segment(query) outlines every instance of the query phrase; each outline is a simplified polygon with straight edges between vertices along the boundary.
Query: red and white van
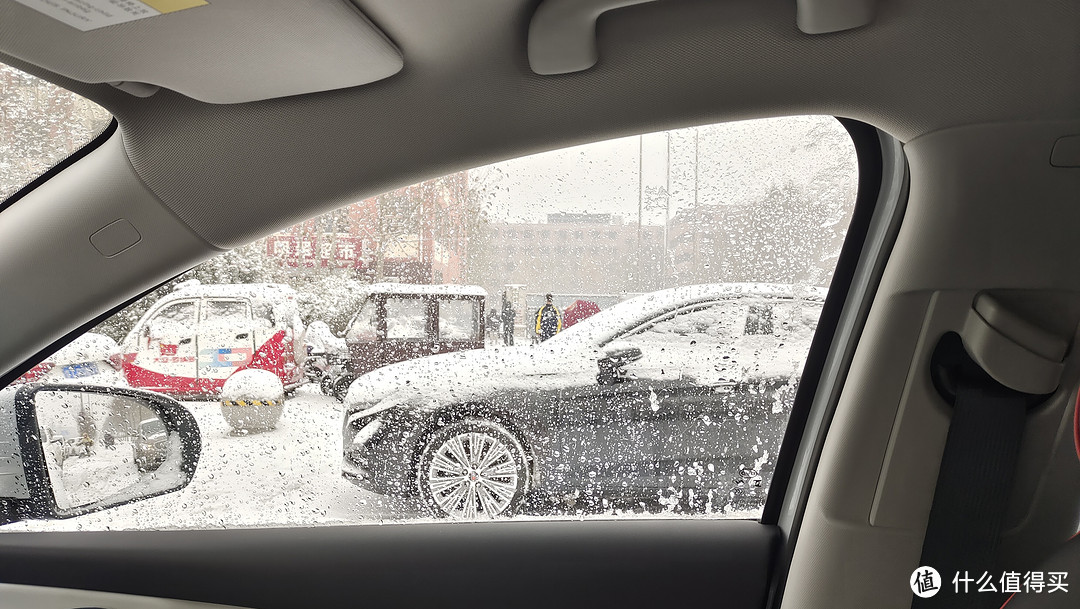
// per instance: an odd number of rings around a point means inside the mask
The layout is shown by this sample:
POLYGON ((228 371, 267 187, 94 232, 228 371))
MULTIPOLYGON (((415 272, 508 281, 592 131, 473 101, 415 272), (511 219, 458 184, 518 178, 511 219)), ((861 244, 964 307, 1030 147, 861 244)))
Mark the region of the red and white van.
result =
POLYGON ((239 370, 254 368, 271 371, 280 377, 287 391, 304 382, 303 367, 304 353, 302 339, 304 328, 298 312, 296 291, 283 284, 221 284, 183 286, 156 302, 130 331, 121 346, 124 377, 130 386, 164 393, 176 397, 217 397, 226 379, 239 370))

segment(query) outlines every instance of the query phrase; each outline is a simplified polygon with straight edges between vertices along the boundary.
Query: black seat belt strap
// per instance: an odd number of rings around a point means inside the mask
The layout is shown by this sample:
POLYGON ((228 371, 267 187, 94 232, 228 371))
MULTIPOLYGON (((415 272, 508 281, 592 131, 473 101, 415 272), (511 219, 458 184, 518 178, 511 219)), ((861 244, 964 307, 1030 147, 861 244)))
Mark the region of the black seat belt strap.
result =
POLYGON ((1000 591, 995 556, 1003 527, 1028 409, 1045 398, 1008 389, 992 378, 968 356, 958 334, 944 337, 937 350, 946 354, 942 357, 935 356, 935 383, 941 392, 953 396, 953 412, 939 471, 919 565, 933 567, 941 576, 941 591, 928 598, 914 597, 912 609, 1001 607, 1002 595, 986 592, 991 589, 1000 591), (975 581, 961 583, 960 578, 977 580, 985 575, 992 579, 992 587, 979 594, 975 581))
POLYGON ((995 554, 1002 530, 1014 472, 1025 423, 1028 402, 1023 395, 976 383, 963 382, 958 386, 952 419, 940 468, 921 558, 920 565, 933 567, 940 573, 942 590, 933 597, 915 599, 913 609, 998 607, 1003 600, 997 595, 977 592, 978 586, 968 581, 968 593, 964 594, 965 584, 959 584, 960 595, 955 592, 954 577, 978 579, 985 573, 991 577, 994 589, 1000 589, 995 572, 995 554))

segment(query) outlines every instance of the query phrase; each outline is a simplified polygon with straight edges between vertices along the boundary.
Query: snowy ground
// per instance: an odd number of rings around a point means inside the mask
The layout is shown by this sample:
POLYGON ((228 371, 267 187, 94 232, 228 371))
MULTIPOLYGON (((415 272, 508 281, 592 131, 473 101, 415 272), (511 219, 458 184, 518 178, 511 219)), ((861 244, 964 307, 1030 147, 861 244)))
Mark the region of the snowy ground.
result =
POLYGON ((340 477, 342 405, 338 402, 304 387, 287 403, 276 430, 244 436, 232 436, 216 402, 185 402, 199 423, 203 439, 203 452, 194 478, 185 490, 63 521, 14 523, 1 530, 96 530, 290 526, 351 523, 423 518, 424 514, 416 502, 397 500, 362 490, 340 477))
MULTIPOLYGON (((418 502, 382 496, 358 488, 340 476, 342 404, 318 393, 314 387, 304 386, 287 402, 276 430, 243 436, 232 435, 217 402, 185 402, 199 423, 204 445, 196 473, 190 484, 181 491, 66 520, 22 522, 4 526, 0 531, 43 531, 219 528, 332 525, 431 520, 418 502)), ((756 518, 756 514, 726 514, 726 518, 756 518)), ((638 513, 634 517, 682 517, 672 513, 652 516, 638 513)), ((519 520, 550 517, 518 515, 519 520)), ((609 518, 613 515, 595 514, 591 517, 609 518)))

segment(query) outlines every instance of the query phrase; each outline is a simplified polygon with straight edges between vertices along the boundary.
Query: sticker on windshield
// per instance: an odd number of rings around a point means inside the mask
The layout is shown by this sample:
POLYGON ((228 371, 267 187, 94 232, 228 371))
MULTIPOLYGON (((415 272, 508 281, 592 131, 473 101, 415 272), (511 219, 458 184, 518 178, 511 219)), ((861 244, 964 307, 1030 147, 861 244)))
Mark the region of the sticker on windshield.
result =
POLYGON ((207 0, 15 0, 20 3, 82 31, 89 31, 109 26, 161 15, 208 4, 207 0))

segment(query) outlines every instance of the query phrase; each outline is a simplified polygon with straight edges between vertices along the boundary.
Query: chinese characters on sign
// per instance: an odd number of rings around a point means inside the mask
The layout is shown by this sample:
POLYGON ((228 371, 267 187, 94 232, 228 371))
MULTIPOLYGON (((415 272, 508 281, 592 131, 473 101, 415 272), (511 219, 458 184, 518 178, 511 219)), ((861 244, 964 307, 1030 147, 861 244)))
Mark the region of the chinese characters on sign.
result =
POLYGON ((290 235, 275 235, 268 238, 267 245, 269 255, 280 260, 285 266, 296 267, 322 267, 359 268, 363 266, 363 256, 371 250, 372 246, 359 237, 337 236, 332 239, 327 238, 315 239, 290 235))

